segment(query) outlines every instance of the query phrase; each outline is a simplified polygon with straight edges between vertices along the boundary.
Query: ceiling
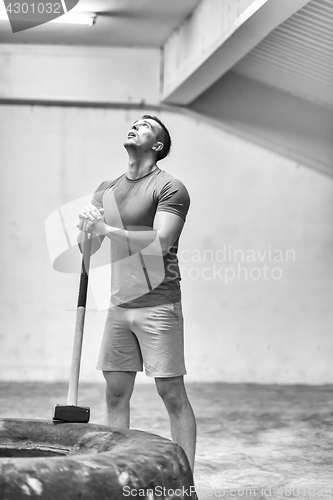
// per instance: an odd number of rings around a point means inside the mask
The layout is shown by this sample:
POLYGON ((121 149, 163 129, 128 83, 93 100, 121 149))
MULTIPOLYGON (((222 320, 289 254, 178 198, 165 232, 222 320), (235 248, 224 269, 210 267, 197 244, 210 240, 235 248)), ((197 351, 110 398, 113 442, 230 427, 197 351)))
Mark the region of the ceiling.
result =
MULTIPOLYGON (((333 109, 333 0, 310 0, 306 5, 275 29, 240 61, 231 69, 236 73, 300 96, 329 108, 333 109)), ((201 0, 80 0, 74 10, 98 13, 96 24, 92 27, 48 23, 29 30, 13 34, 7 21, 0 23, 0 43, 10 43, 101 46, 110 47, 161 47, 174 30, 182 24, 191 14, 201 0)))
MULTIPOLYGON (((160 47, 177 27, 182 24, 201 0, 80 0, 78 5, 72 11, 94 12, 98 13, 97 21, 93 27, 77 25, 59 24, 48 23, 35 28, 13 34, 7 21, 0 21, 0 43, 76 45, 116 47, 160 47)), ((0 0, 0 7, 4 8, 3 0, 0 0)))
POLYGON ((280 89, 333 109, 333 0, 312 0, 274 30, 239 62, 233 69, 237 73, 268 84, 280 89))

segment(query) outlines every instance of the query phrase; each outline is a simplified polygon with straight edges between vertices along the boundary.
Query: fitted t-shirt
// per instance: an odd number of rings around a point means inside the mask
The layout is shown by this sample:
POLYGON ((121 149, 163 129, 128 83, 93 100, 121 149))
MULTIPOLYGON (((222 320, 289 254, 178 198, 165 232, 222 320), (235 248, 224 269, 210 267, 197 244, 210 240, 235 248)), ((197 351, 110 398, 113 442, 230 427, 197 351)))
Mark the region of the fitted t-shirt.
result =
MULTIPOLYGON (((164 257, 156 233, 152 233, 151 241, 139 251, 132 251, 130 237, 121 244, 115 241, 111 241, 110 250, 111 274, 111 302, 118 306, 128 308, 146 307, 179 301, 181 297, 180 284, 181 279, 177 255, 179 238, 175 241, 164 257)), ((189 194, 183 183, 166 172, 158 168, 138 179, 131 180, 124 174, 113 181, 104 181, 97 187, 91 203, 98 208, 103 208, 105 222, 110 226, 131 231, 152 231, 155 214, 160 211, 174 213, 185 221, 190 203, 189 194)))

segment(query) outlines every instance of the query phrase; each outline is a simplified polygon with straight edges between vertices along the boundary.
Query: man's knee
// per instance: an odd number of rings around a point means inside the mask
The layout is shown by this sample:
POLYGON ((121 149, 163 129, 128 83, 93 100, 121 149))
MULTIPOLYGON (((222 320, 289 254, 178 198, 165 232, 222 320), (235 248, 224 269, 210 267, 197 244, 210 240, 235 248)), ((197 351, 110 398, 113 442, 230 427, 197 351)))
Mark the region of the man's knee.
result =
POLYGON ((135 378, 136 372, 105 372, 104 370, 103 374, 106 381, 106 396, 107 404, 114 407, 120 405, 128 403, 131 397, 133 389, 135 378))
POLYGON ((172 378, 156 378, 155 381, 158 393, 162 399, 168 411, 174 414, 179 414, 188 403, 188 400, 185 388, 184 386, 183 377, 174 377, 172 378))

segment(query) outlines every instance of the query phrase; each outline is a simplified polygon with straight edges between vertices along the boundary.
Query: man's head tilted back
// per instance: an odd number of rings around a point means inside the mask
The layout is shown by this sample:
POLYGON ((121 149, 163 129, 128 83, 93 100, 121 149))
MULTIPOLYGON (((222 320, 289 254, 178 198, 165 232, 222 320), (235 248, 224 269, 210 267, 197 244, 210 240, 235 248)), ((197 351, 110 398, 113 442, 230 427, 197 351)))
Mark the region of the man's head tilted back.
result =
POLYGON ((126 149, 140 150, 142 152, 156 152, 156 162, 164 158, 169 154, 171 146, 171 138, 168 130, 161 120, 158 117, 150 115, 143 115, 140 119, 133 123, 132 127, 127 136, 127 139, 124 144, 126 149))
POLYGON ((163 159, 169 154, 171 147, 171 138, 168 130, 166 127, 158 117, 150 115, 145 115, 141 118, 155 121, 159 126, 159 132, 157 138, 163 145, 163 148, 159 151, 158 152, 156 161, 158 161, 163 159))

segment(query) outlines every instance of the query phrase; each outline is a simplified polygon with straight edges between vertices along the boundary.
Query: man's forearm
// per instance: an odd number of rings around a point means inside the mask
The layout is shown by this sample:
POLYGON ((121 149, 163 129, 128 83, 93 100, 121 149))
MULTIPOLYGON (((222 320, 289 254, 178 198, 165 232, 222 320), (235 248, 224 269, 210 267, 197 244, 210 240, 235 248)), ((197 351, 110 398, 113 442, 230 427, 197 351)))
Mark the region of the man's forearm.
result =
POLYGON ((107 237, 112 241, 128 249, 133 253, 139 252, 152 243, 156 239, 157 235, 157 231, 153 230, 136 231, 132 231, 116 228, 103 223, 103 230, 100 234, 107 237))

